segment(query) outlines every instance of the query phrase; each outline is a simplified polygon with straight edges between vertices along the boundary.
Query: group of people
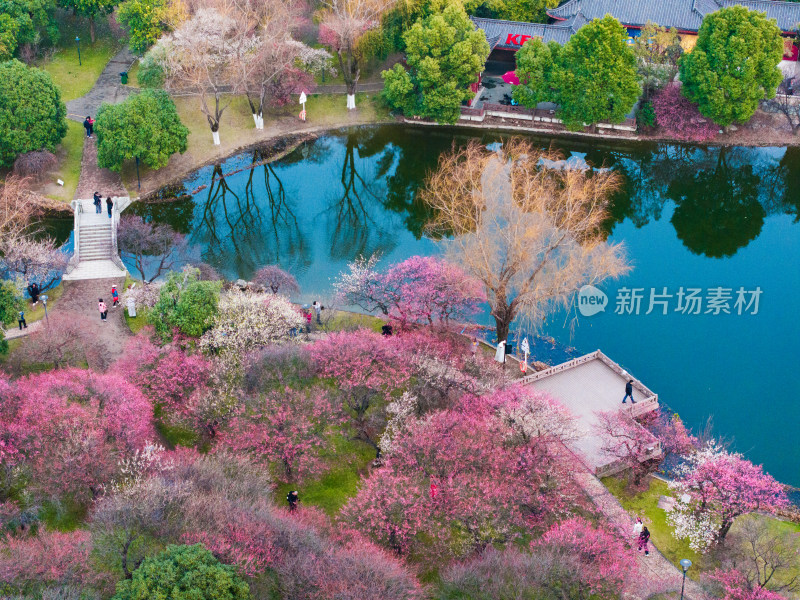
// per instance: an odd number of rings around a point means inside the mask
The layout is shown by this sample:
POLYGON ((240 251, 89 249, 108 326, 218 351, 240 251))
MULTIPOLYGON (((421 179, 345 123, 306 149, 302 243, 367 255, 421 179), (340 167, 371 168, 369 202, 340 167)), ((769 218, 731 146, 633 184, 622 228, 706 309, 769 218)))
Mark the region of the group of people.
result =
POLYGON ((637 517, 637 520, 633 527, 633 534, 637 542, 638 552, 644 551, 644 556, 649 556, 648 544, 650 537, 650 533, 647 527, 643 523, 641 517, 637 517))
MULTIPOLYGON (((306 321, 305 330, 306 333, 310 333, 313 319, 312 308, 316 316, 316 321, 318 325, 322 325, 321 316, 321 312, 325 307, 317 300, 315 300, 310 307, 306 304, 300 309, 300 313, 306 321)), ((292 328, 289 334, 293 337, 298 334, 297 328, 292 328)))
MULTIPOLYGON (((96 190, 93 195, 93 203, 96 209, 96 214, 102 214, 102 195, 96 190)), ((110 195, 106 200, 106 204, 109 218, 112 218, 113 201, 110 195)))
MULTIPOLYGON (((99 298, 98 303, 98 308, 100 313, 101 321, 104 322, 107 320, 108 308, 103 299, 104 298, 99 298)), ((119 304, 119 295, 116 286, 112 284, 111 291, 112 301, 112 305, 115 309, 119 304)))
POLYGON ((87 116, 83 123, 83 125, 86 131, 86 137, 88 138, 92 136, 93 132, 93 126, 95 122, 91 116, 87 116))

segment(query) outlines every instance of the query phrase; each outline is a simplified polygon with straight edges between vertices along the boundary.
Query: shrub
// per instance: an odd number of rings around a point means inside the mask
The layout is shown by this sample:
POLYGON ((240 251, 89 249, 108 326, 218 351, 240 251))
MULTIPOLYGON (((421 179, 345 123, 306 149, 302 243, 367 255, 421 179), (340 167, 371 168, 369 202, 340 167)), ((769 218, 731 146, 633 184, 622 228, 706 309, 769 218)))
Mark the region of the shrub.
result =
POLYGON ((641 105, 636 114, 637 125, 639 129, 647 129, 655 127, 656 121, 656 115, 651 101, 647 101, 641 105))
POLYGON ((30 177, 38 180, 42 179, 45 175, 57 166, 58 162, 54 154, 46 150, 39 150, 24 153, 18 156, 14 163, 13 170, 15 174, 24 177, 30 177))

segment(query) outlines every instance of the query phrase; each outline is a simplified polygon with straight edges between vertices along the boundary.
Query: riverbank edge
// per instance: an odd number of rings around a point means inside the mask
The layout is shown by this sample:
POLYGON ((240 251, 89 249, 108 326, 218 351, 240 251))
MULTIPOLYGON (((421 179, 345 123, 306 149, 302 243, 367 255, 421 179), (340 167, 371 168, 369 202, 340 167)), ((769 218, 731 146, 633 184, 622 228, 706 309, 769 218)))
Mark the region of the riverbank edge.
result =
MULTIPOLYGON (((800 138, 794 143, 743 143, 734 141, 690 142, 664 137, 633 135, 633 136, 586 132, 556 131, 545 128, 525 127, 509 124, 482 124, 467 122, 460 122, 453 124, 443 124, 420 121, 412 121, 400 117, 394 120, 376 119, 367 119, 308 127, 298 127, 282 131, 255 141, 249 141, 233 149, 226 155, 196 162, 181 169, 156 186, 144 186, 136 200, 153 203, 155 194, 163 188, 176 185, 192 173, 207 166, 223 162, 236 155, 256 147, 269 145, 298 136, 308 136, 302 141, 307 141, 328 133, 355 127, 387 125, 400 125, 416 128, 436 127, 441 128, 454 128, 487 132, 503 132, 542 135, 558 139, 591 139, 641 143, 664 143, 710 147, 781 147, 800 146, 800 138)), ((278 160, 289 152, 280 152, 260 165, 278 160)), ((71 211, 68 205, 64 205, 62 212, 71 211)), ((169 200, 159 199, 164 202, 169 200)))

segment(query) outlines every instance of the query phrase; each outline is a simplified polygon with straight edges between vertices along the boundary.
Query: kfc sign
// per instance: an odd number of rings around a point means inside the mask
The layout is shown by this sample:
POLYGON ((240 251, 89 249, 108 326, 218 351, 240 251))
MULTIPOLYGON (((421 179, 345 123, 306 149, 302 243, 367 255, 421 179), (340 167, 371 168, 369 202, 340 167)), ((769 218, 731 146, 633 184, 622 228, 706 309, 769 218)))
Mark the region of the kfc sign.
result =
POLYGON ((534 36, 518 34, 508 34, 505 43, 506 46, 510 46, 513 45, 518 46, 522 46, 523 44, 534 36))

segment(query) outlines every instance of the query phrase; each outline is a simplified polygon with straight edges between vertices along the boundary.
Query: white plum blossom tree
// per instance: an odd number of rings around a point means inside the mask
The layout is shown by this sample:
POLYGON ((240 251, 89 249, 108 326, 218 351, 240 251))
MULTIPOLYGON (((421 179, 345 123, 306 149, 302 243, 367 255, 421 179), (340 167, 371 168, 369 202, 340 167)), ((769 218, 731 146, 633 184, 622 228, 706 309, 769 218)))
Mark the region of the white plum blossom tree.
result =
POLYGON ((297 309, 283 296, 271 294, 260 294, 234 290, 220 297, 218 309, 212 328, 204 334, 201 340, 201 346, 206 352, 242 356, 252 350, 263 346, 289 341, 291 329, 299 329, 304 323, 304 319, 297 309))

